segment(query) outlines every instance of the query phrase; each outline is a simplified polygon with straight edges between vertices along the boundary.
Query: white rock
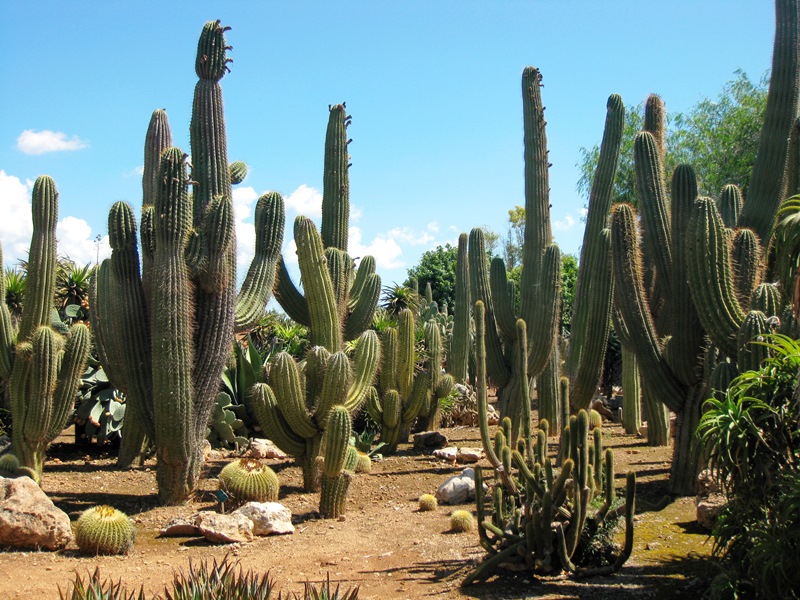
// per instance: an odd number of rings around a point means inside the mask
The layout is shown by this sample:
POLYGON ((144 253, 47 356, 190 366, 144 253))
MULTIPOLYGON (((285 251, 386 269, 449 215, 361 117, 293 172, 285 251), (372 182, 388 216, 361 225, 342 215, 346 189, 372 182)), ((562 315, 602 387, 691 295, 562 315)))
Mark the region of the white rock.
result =
POLYGON ((220 543, 224 544, 253 541, 253 522, 243 514, 232 513, 228 514, 221 514, 211 511, 201 511, 197 516, 195 522, 200 534, 213 543, 220 543))
POLYGON ((459 448, 458 453, 456 457, 456 461, 460 463, 475 463, 479 461, 483 458, 483 448, 459 448))
POLYGON ((436 491, 435 495, 439 503, 452 505, 455 504, 462 504, 475 499, 475 489, 474 470, 471 468, 465 468, 460 475, 455 475, 447 479, 436 491))
POLYGON ((197 515, 188 518, 182 517, 176 517, 170 520, 160 531, 160 536, 174 536, 187 537, 201 535, 200 531, 196 524, 197 515))
POLYGON ((455 462, 457 458, 458 452, 458 447, 447 447, 435 450, 434 449, 433 456, 441 460, 444 460, 450 462, 455 462))
POLYGON ((290 534, 296 532, 292 520, 292 514, 290 510, 278 502, 249 502, 244 505, 231 514, 239 513, 251 520, 253 524, 253 534, 257 536, 263 536, 277 534, 290 534))

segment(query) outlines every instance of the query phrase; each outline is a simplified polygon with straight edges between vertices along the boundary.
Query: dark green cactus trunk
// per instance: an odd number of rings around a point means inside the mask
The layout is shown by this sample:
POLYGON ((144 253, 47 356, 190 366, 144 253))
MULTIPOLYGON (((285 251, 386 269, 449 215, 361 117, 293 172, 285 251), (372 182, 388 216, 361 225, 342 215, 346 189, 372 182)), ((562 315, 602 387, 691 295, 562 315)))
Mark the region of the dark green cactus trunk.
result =
POLYGON ((447 369, 457 383, 466 384, 468 373, 470 337, 471 309, 469 277, 468 240, 467 234, 463 233, 459 236, 457 256, 457 267, 455 289, 455 302, 453 332, 447 363, 447 369))
POLYGON ((338 104, 330 108, 330 115, 326 137, 324 164, 322 212, 322 227, 321 232, 323 243, 326 248, 331 247, 346 251, 348 243, 349 217, 349 178, 347 173, 349 166, 347 127, 352 119, 347 114, 344 104, 338 104))

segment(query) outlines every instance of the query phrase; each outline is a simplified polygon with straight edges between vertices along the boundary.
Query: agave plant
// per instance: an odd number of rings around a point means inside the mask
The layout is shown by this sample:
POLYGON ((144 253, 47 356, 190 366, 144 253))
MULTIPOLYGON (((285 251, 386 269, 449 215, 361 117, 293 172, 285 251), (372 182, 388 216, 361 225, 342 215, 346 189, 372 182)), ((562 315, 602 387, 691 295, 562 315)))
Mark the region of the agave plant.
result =
POLYGON ((18 326, 21 317, 26 283, 26 271, 18 267, 13 268, 7 268, 5 272, 5 301, 14 322, 14 326, 18 326))

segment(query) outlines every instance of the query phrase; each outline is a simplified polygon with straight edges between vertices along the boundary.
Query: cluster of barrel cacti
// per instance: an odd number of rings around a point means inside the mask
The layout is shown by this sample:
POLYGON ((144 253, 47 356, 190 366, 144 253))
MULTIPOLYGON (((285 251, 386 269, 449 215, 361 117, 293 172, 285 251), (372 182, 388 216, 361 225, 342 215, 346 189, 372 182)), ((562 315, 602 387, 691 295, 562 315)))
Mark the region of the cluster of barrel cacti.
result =
MULTIPOLYGON (((535 434, 529 429, 514 442, 513 422, 506 416, 492 439, 487 419, 486 363, 484 307, 479 301, 475 309, 479 423, 483 445, 493 473, 491 479, 483 476, 484 467, 476 469, 477 516, 481 544, 490 555, 465 581, 465 585, 491 577, 500 565, 519 564, 537 574, 557 573, 563 570, 584 574, 610 573, 619 569, 631 553, 633 541, 633 521, 635 497, 635 474, 628 473, 624 503, 618 502, 614 482, 613 452, 609 449, 603 451, 601 428, 595 428, 591 437, 588 412, 582 410, 570 418, 561 435, 560 465, 556 467, 548 454, 548 427, 546 419, 535 434), (576 560, 587 537, 621 515, 625 516, 625 543, 616 556, 605 565, 582 565, 576 560), (595 495, 602 495, 602 504, 595 510, 590 510, 590 504, 595 495)), ((518 335, 525 335, 525 322, 517 321, 518 335)), ((530 403, 522 408, 530 422, 530 403)), ((524 364, 526 358, 524 348, 517 359, 524 364)))
POLYGON ((27 292, 20 322, 17 328, 5 303, 5 284, 0 282, 0 376, 10 393, 13 424, 12 437, 13 452, 22 467, 38 482, 41 477, 47 447, 63 430, 72 411, 91 345, 89 329, 82 323, 73 324, 64 335, 51 326, 54 318, 61 322, 53 307, 57 257, 56 234, 58 195, 54 181, 50 177, 40 176, 34 183, 32 195, 33 233, 28 257, 27 292))

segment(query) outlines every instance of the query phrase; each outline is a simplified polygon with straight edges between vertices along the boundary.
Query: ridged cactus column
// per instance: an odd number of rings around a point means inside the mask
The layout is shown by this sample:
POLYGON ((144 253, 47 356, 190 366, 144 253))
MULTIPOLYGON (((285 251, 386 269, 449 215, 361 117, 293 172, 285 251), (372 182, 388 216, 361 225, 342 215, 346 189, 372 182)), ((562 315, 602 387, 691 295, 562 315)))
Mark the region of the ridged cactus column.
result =
POLYGON ((471 311, 468 248, 468 236, 464 233, 460 233, 458 243, 455 285, 455 304, 453 318, 453 331, 447 363, 447 370, 457 383, 463 384, 467 382, 468 372, 470 341, 471 311))
POLYGON ((524 137, 526 218, 520 293, 521 302, 520 315, 515 315, 513 298, 502 259, 492 261, 490 278, 486 262, 485 244, 482 229, 472 229, 469 241, 469 269, 473 301, 482 301, 485 308, 487 321, 486 336, 487 371, 498 392, 502 417, 509 416, 514 422, 514 436, 521 431, 524 405, 528 399, 522 397, 527 378, 538 376, 547 365, 556 338, 560 304, 561 256, 557 246, 553 244, 551 231, 547 149, 543 106, 541 98, 541 74, 536 68, 526 66, 522 77, 524 137), (527 348, 527 371, 520 372, 516 358, 523 344, 527 348), (516 321, 519 316, 527 325, 527 339, 522 340, 517 337, 516 321))
POLYGON ((55 184, 49 176, 41 176, 35 181, 32 196, 33 231, 29 253, 25 303, 19 328, 16 332, 5 301, 5 289, 0 298, 0 375, 10 391, 13 425, 12 448, 21 465, 36 481, 40 481, 47 447, 63 429, 72 410, 91 344, 88 327, 80 323, 72 326, 65 337, 51 327, 57 262, 56 235, 58 196, 55 184))
POLYGON ((244 329, 263 309, 272 289, 283 233, 283 199, 274 193, 260 197, 256 209, 256 255, 241 293, 236 293, 235 235, 231 191, 231 170, 240 178, 241 167, 229 168, 220 81, 228 69, 225 29, 218 21, 206 23, 199 38, 195 68, 198 78, 194 96, 191 127, 192 177, 186 173, 185 155, 179 148, 169 148, 160 155, 158 178, 146 177, 141 229, 143 273, 139 273, 135 222, 130 207, 118 202, 111 210, 109 225, 113 256, 98 269, 93 321, 98 332, 98 344, 109 371, 137 398, 137 408, 131 416, 144 421, 144 430, 153 432, 158 458, 159 498, 168 505, 186 502, 199 479, 202 443, 210 414, 215 404, 219 379, 233 341, 234 324, 244 329), (154 198, 147 182, 155 182, 158 188, 154 198), (192 195, 188 194, 188 184, 194 184, 192 195))
POLYGON ((607 226, 612 200, 613 185, 617 167, 624 124, 624 106, 620 96, 613 95, 608 98, 606 122, 597 168, 593 179, 588 206, 587 223, 581 248, 580 267, 576 284, 574 308, 570 340, 565 369, 570 379, 570 404, 573 411, 588 408, 601 376, 609 330, 613 292, 610 233, 607 226))
MULTIPOLYGON (((304 293, 292 282, 283 258, 280 259, 275 296, 290 318, 311 329, 312 344, 322 345, 332 352, 340 350, 342 342, 356 339, 371 325, 381 288, 380 278, 375 271, 375 262, 372 256, 363 257, 353 277, 353 261, 347 253, 349 208, 349 164, 347 129, 351 120, 343 103, 330 107, 325 147, 320 247, 324 250, 325 259, 315 265, 301 265, 304 293), (314 287, 322 284, 318 272, 327 266, 332 287, 330 292, 314 287), (325 305, 320 305, 318 298, 311 299, 318 291, 324 295, 325 305), (308 279, 312 272, 317 273, 313 281, 308 279)), ((299 260, 303 260, 301 250, 309 239, 308 224, 299 216, 295 223, 295 237, 299 260)))

